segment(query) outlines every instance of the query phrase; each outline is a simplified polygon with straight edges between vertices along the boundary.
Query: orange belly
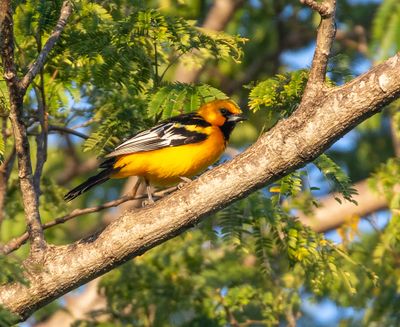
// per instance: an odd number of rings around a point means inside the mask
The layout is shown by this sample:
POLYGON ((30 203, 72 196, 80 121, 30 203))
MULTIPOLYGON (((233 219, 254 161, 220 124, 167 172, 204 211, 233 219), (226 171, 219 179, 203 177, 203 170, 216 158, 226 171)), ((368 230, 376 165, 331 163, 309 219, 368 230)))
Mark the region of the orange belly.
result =
POLYGON ((130 176, 140 176, 146 178, 151 184, 163 186, 172 185, 180 182, 180 177, 192 177, 203 171, 220 157, 224 150, 226 144, 222 134, 217 126, 213 132, 205 141, 196 143, 173 147, 168 147, 154 151, 140 152, 120 156, 114 165, 115 168, 122 168, 111 177, 113 178, 122 178, 130 176))

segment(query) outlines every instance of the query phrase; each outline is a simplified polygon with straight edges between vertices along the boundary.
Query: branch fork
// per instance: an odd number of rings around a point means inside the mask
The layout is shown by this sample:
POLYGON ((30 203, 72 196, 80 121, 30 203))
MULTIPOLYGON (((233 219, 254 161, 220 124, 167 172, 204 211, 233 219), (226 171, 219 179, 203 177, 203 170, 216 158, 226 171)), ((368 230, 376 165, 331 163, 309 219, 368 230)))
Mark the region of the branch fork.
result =
POLYGON ((314 0, 300 0, 301 3, 308 6, 313 10, 317 12, 321 15, 322 18, 329 18, 333 16, 335 11, 334 6, 335 8, 335 6, 334 2, 330 1, 324 1, 320 3, 314 0))
POLYGON ((336 31, 335 17, 336 0, 326 0, 321 3, 319 3, 313 0, 300 0, 300 2, 308 6, 320 14, 321 18, 321 22, 318 28, 316 43, 316 46, 312 62, 308 80, 300 107, 304 106, 306 101, 309 104, 312 99, 320 101, 319 100, 328 88, 325 81, 327 68, 331 47, 335 37, 336 31))

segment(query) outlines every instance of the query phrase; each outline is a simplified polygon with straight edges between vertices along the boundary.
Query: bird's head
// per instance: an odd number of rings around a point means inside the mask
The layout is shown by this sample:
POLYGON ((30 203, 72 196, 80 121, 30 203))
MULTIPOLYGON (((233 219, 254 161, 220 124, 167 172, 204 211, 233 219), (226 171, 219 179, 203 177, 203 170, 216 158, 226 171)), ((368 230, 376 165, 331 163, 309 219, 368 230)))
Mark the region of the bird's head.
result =
POLYGON ((229 100, 215 100, 202 105, 198 112, 198 114, 204 118, 208 122, 213 125, 219 126, 228 125, 234 127, 236 123, 245 120, 240 109, 233 101, 229 100))

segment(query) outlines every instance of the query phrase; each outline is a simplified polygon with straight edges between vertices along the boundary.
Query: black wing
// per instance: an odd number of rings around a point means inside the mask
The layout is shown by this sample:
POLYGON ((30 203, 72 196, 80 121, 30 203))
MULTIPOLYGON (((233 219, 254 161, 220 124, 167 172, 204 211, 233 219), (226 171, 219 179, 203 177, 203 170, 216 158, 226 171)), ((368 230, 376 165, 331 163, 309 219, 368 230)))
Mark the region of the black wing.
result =
POLYGON ((191 126, 205 127, 212 126, 201 117, 195 114, 184 114, 179 116, 173 117, 163 122, 148 130, 142 131, 115 148, 113 152, 109 153, 106 157, 113 157, 125 154, 155 150, 171 146, 178 146, 186 144, 201 142, 207 138, 209 134, 187 128, 191 126))

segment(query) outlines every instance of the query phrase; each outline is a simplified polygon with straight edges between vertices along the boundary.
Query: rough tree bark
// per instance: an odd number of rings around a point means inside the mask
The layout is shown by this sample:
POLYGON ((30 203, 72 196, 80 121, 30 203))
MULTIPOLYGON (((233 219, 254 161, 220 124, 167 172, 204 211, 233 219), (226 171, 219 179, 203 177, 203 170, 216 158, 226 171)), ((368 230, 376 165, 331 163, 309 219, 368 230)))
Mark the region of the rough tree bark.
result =
POLYGON ((128 210, 99 233, 69 245, 63 246, 49 245, 43 252, 43 262, 40 268, 26 261, 26 277, 29 282, 28 286, 17 283, 0 286, 0 303, 22 319, 26 318, 34 311, 67 292, 99 276, 134 257, 142 254, 153 247, 172 238, 197 224, 202 219, 289 173, 317 157, 335 141, 368 117, 380 111, 382 107, 400 96, 400 53, 343 86, 329 88, 324 83, 327 59, 334 33, 333 15, 334 9, 334 0, 326 0, 322 6, 312 0, 302 1, 321 13, 322 19, 317 38, 317 49, 311 69, 311 77, 307 85, 305 95, 298 109, 288 118, 279 122, 270 130, 259 138, 257 142, 231 161, 206 173, 180 190, 143 209, 128 210))
POLYGON ((307 101, 308 106, 302 106, 289 118, 280 122, 243 153, 231 161, 205 174, 184 188, 161 200, 152 206, 135 211, 128 211, 108 226, 101 233, 67 246, 49 246, 45 254, 45 259, 41 271, 37 271, 37 267, 28 268, 27 276, 30 283, 29 287, 18 284, 7 285, 0 287, 0 302, 23 319, 53 299, 112 269, 118 265, 181 233, 194 225, 207 216, 292 171, 317 157, 335 141, 359 123, 379 111, 386 104, 400 96, 400 53, 372 70, 341 87, 327 89, 312 101, 307 101))

